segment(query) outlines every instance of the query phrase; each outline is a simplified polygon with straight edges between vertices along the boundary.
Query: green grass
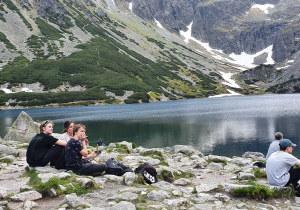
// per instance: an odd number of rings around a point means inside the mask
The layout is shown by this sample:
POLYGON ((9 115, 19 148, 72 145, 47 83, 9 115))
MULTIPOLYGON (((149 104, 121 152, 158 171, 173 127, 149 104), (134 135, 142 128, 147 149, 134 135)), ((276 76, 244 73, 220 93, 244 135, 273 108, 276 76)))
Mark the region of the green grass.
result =
POLYGON ((68 194, 75 193, 78 195, 86 194, 97 188, 98 187, 94 184, 91 188, 87 189, 82 187, 81 182, 75 180, 75 176, 70 177, 72 178, 64 179, 60 179, 57 177, 53 177, 49 179, 46 183, 42 183, 41 180, 35 170, 36 169, 30 169, 26 166, 24 176, 29 176, 30 178, 29 182, 28 184, 34 188, 34 189, 43 194, 44 194, 48 193, 50 189, 54 189, 59 195, 62 194, 68 194), (62 191, 59 187, 59 185, 62 185, 66 187, 66 191, 62 191))
POLYGON ((287 197, 291 196, 290 195, 290 194, 286 192, 282 192, 277 190, 271 190, 267 187, 262 185, 252 185, 254 186, 240 188, 234 189, 233 192, 234 196, 239 197, 244 197, 250 199, 254 199, 258 200, 274 198, 287 197))
POLYGON ((0 41, 4 43, 7 48, 10 49, 16 50, 16 47, 12 44, 10 42, 2 32, 0 32, 0 41))
POLYGON ((54 27, 45 22, 44 20, 40 18, 36 18, 36 22, 43 35, 53 40, 57 40, 61 38, 62 37, 63 37, 60 31, 54 27))

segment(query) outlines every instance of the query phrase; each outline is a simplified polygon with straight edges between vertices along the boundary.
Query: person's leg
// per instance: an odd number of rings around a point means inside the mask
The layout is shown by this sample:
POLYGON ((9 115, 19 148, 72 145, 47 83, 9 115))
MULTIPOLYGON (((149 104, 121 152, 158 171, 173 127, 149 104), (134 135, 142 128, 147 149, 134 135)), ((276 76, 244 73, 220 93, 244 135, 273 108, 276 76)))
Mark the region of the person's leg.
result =
POLYGON ((106 164, 101 164, 85 163, 87 164, 83 164, 81 171, 81 173, 79 174, 83 175, 100 176, 102 172, 106 170, 107 167, 106 164))
POLYGON ((300 168, 292 168, 289 170, 290 176, 290 178, 287 184, 285 185, 288 186, 289 184, 293 184, 293 186, 297 185, 299 180, 300 180, 300 168))
POLYGON ((60 145, 56 145, 49 149, 48 151, 41 161, 39 161, 41 165, 42 166, 46 166, 50 161, 50 166, 54 166, 57 169, 64 169, 66 168, 65 155, 65 147, 64 147, 60 145))

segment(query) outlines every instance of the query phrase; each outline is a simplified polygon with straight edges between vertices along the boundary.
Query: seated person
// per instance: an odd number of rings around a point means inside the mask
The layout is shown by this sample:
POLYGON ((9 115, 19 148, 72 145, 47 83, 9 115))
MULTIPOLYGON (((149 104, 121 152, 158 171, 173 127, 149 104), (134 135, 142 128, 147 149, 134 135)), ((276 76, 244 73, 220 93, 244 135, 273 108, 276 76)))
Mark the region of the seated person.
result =
POLYGON ((271 154, 266 163, 266 168, 267 178, 269 182, 271 185, 282 186, 287 186, 292 183, 296 191, 296 196, 299 188, 298 183, 298 182, 300 178, 300 168, 292 168, 295 164, 299 166, 300 166, 300 160, 293 156, 292 153, 295 146, 296 148, 296 144, 294 144, 288 139, 284 139, 279 142, 280 150, 271 154))
POLYGON ((283 138, 283 134, 280 132, 276 132, 275 135, 275 139, 270 145, 268 149, 267 155, 266 156, 266 160, 268 159, 273 152, 279 151, 279 143, 283 138))
POLYGON ((73 136, 73 130, 75 123, 74 121, 66 121, 64 124, 64 130, 62 131, 62 135, 60 136, 60 140, 62 140, 66 142, 68 142, 73 136))
POLYGON ((54 167, 57 169, 65 169, 65 150, 66 142, 63 141, 56 138, 51 135, 53 131, 53 123, 47 120, 42 122, 40 126, 40 134, 37 134, 31 141, 27 149, 26 156, 26 160, 30 167, 42 166, 46 166, 50 161, 50 166, 54 167))
POLYGON ((88 141, 85 134, 86 128, 84 125, 78 124, 74 126, 73 133, 73 138, 71 138, 68 142, 66 146, 66 168, 80 175, 100 176, 102 172, 106 170, 107 167, 106 164, 95 164, 85 160, 85 159, 89 158, 93 158, 99 155, 95 152, 95 151, 89 154, 86 145, 88 141), (81 144, 80 142, 81 139, 81 144))

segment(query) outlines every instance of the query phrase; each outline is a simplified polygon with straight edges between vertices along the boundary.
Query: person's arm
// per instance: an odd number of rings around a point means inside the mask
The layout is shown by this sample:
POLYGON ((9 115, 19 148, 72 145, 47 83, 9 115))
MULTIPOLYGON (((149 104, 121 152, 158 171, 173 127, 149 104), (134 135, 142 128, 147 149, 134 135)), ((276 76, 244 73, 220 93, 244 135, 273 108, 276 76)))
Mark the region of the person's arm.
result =
POLYGON ((60 145, 65 147, 66 146, 66 142, 62 140, 57 140, 55 144, 60 145))
POLYGON ((86 139, 82 140, 82 148, 83 148, 80 152, 81 155, 85 157, 89 156, 88 155, 88 153, 86 145, 86 140, 84 140, 86 139))
POLYGON ((298 166, 300 166, 300 160, 295 164, 298 166))

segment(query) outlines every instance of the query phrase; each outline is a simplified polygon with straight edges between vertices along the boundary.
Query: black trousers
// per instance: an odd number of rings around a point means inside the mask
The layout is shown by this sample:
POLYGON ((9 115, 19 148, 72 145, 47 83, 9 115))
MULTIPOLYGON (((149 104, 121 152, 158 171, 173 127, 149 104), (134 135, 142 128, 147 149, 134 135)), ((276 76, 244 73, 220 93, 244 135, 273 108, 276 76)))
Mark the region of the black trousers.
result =
POLYGON ((285 185, 288 186, 290 184, 296 184, 300 179, 300 167, 298 168, 293 168, 293 167, 289 170, 290 176, 290 178, 287 184, 285 185))
POLYGON ((91 163, 84 163, 82 166, 82 168, 79 174, 82 175, 83 175, 100 176, 102 172, 106 170, 107 167, 106 164, 102 164, 101 162, 101 164, 91 163))
POLYGON ((66 169, 65 152, 65 147, 60 145, 56 145, 49 149, 48 151, 41 160, 35 161, 35 166, 46 166, 50 161, 50 166, 52 166, 56 168, 57 169, 66 169))

